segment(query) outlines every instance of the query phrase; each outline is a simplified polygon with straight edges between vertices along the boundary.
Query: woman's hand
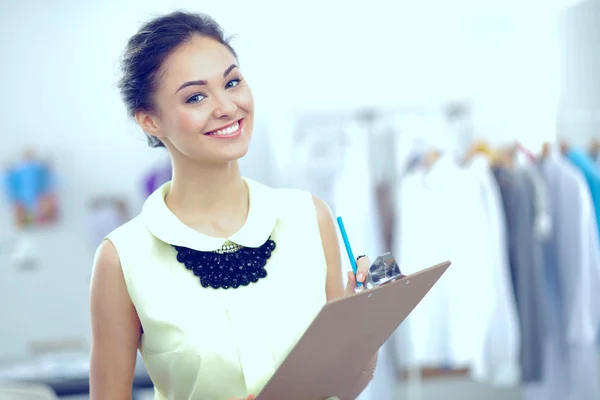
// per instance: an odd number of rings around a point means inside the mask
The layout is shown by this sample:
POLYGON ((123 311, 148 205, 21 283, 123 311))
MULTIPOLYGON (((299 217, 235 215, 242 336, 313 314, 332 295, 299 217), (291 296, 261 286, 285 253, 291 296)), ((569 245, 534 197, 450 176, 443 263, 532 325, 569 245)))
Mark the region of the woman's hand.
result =
POLYGON ((245 398, 237 398, 233 397, 228 400, 254 400, 255 398, 255 396, 254 395, 250 395, 245 398))
POLYGON ((357 270, 356 277, 352 271, 348 271, 348 282, 345 290, 344 297, 355 293, 355 290, 357 286, 357 282, 363 283, 366 279, 367 275, 370 265, 370 261, 368 257, 364 256, 359 256, 356 261, 357 265, 357 270))

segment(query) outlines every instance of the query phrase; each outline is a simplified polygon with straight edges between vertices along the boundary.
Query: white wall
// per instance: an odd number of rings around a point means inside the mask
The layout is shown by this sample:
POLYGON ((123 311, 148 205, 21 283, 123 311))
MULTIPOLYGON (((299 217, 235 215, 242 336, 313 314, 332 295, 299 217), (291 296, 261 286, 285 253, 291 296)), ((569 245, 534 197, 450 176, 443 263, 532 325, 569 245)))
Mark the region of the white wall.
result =
POLYGON ((559 122, 559 135, 577 144, 583 146, 588 146, 591 139, 600 137, 600 64, 600 2, 596 0, 588 0, 571 8, 564 13, 560 22, 561 39, 560 43, 561 59, 561 92, 559 122))
POLYGON ((478 63, 479 71, 477 88, 474 94, 475 114, 475 125, 480 134, 498 142, 513 141, 517 138, 534 151, 539 151, 543 142, 552 140, 555 135, 555 116, 559 93, 558 44, 557 14, 552 13, 537 13, 533 15, 526 15, 504 22, 504 32, 498 30, 496 35, 488 38, 486 43, 481 43, 482 53, 478 63))
MULTIPOLYGON (((138 189, 143 172, 165 154, 146 148, 144 137, 128 122, 114 86, 117 80, 117 60, 128 37, 151 15, 180 8, 211 13, 229 32, 239 34, 236 44, 245 74, 255 93, 259 119, 268 125, 279 152, 285 153, 291 117, 300 110, 342 109, 368 105, 390 106, 440 103, 452 99, 476 99, 480 105, 481 134, 506 138, 507 132, 495 126, 505 118, 494 111, 519 99, 523 81, 514 81, 519 65, 512 64, 516 56, 527 58, 527 47, 514 47, 526 34, 523 26, 551 26, 549 17, 529 16, 514 18, 515 2, 488 2, 400 1, 371 0, 354 7, 343 1, 306 1, 293 5, 265 0, 218 2, 140 0, 103 2, 23 0, 3 2, 0 14, 0 76, 2 80, 0 164, 5 162, 30 143, 52 156, 60 177, 63 218, 58 226, 33 237, 41 258, 41 269, 25 274, 16 272, 0 253, 0 357, 22 355, 29 340, 78 336, 89 337, 87 289, 94 248, 87 241, 84 201, 96 193, 126 194, 137 208, 141 201, 138 189)), ((0 241, 10 236, 7 221, 10 216, 6 207, 0 209, 0 241)), ((548 41, 542 36, 530 36, 527 42, 535 47, 548 41)), ((543 67, 552 54, 549 49, 536 65, 543 67)), ((545 83, 549 75, 537 80, 536 89, 545 83)), ((535 101, 535 89, 530 89, 527 98, 535 101)))

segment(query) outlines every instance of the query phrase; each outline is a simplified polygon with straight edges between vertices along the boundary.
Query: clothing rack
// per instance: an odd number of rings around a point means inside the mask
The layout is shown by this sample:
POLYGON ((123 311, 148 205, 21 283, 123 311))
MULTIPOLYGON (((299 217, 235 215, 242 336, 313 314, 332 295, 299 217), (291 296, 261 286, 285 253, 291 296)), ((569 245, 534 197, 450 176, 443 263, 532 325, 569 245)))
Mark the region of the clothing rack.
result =
MULTIPOLYGON (((388 191, 384 194, 391 199, 391 203, 395 204, 397 186, 400 179, 397 159, 398 141, 402 139, 402 128, 395 129, 387 119, 402 118, 403 114, 425 119, 431 116, 440 117, 450 122, 461 118, 465 113, 451 115, 446 106, 437 106, 433 107, 402 107, 393 109, 361 110, 357 112, 356 117, 366 129, 368 134, 371 139, 369 152, 370 164, 374 168, 371 172, 378 189, 383 185, 388 191)), ((424 396, 423 386, 424 380, 424 370, 421 365, 410 365, 405 372, 405 392, 407 400, 422 400, 424 396)), ((391 222, 396 218, 382 215, 382 225, 386 230, 386 221, 391 222)), ((391 236, 385 248, 392 248, 391 236)), ((380 198, 380 207, 385 208, 385 199, 383 205, 380 198)))
MULTIPOLYGON (((304 131, 311 132, 322 137, 321 127, 325 129, 328 135, 334 134, 337 138, 329 138, 328 142, 334 143, 338 140, 344 142, 345 135, 344 124, 349 121, 356 122, 369 138, 368 143, 369 170, 378 196, 380 210, 386 209, 385 202, 381 197, 387 197, 393 212, 393 206, 395 202, 395 192, 398 185, 400 169, 397 151, 401 151, 398 145, 402 145, 403 134, 407 131, 403 128, 412 126, 412 117, 418 125, 421 120, 427 125, 430 117, 441 121, 450 120, 445 106, 434 105, 429 107, 399 107, 386 109, 377 107, 326 113, 320 112, 308 113, 297 119, 297 125, 295 131, 295 140, 301 139, 304 131), (409 118, 408 125, 401 125, 405 114, 409 118), (400 125, 396 125, 396 121, 400 121, 400 125)), ((423 384, 425 371, 421 365, 411 365, 406 372, 403 381, 407 400, 423 400, 423 384)), ((380 224, 386 232, 386 221, 395 221, 388 216, 380 216, 380 224)), ((388 249, 392 248, 391 240, 383 246, 388 249)), ((438 368, 435 372, 443 374, 443 368, 438 368)), ((382 351, 387 351, 393 353, 393 351, 384 347, 382 351)))

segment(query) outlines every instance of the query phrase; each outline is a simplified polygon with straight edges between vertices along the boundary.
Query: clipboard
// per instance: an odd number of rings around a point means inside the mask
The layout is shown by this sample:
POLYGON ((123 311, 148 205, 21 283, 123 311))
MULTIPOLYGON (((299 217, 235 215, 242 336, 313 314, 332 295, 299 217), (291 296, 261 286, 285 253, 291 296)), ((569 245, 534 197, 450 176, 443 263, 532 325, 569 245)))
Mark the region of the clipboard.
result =
POLYGON ((374 355, 418 304, 450 266, 451 262, 447 261, 424 270, 389 283, 332 301, 324 306, 301 338, 256 398, 256 400, 324 400, 338 396, 344 396, 348 390, 352 390, 357 379, 374 355))

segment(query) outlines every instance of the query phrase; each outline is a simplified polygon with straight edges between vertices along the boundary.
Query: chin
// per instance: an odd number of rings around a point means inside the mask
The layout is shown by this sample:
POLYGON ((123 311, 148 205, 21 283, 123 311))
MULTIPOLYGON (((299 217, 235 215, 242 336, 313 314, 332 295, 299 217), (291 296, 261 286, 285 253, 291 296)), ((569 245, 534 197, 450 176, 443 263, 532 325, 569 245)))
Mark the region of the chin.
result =
POLYGON ((198 155, 197 159, 201 160, 205 160, 209 159, 219 163, 236 161, 244 157, 248 153, 249 149, 249 143, 246 141, 241 141, 241 142, 234 144, 229 145, 219 149, 215 149, 211 152, 212 154, 208 155, 205 153, 198 155))
POLYGON ((247 146, 243 149, 241 149, 237 151, 227 152, 227 154, 223 154, 222 160, 225 161, 236 161, 244 157, 248 152, 248 148, 247 146))

